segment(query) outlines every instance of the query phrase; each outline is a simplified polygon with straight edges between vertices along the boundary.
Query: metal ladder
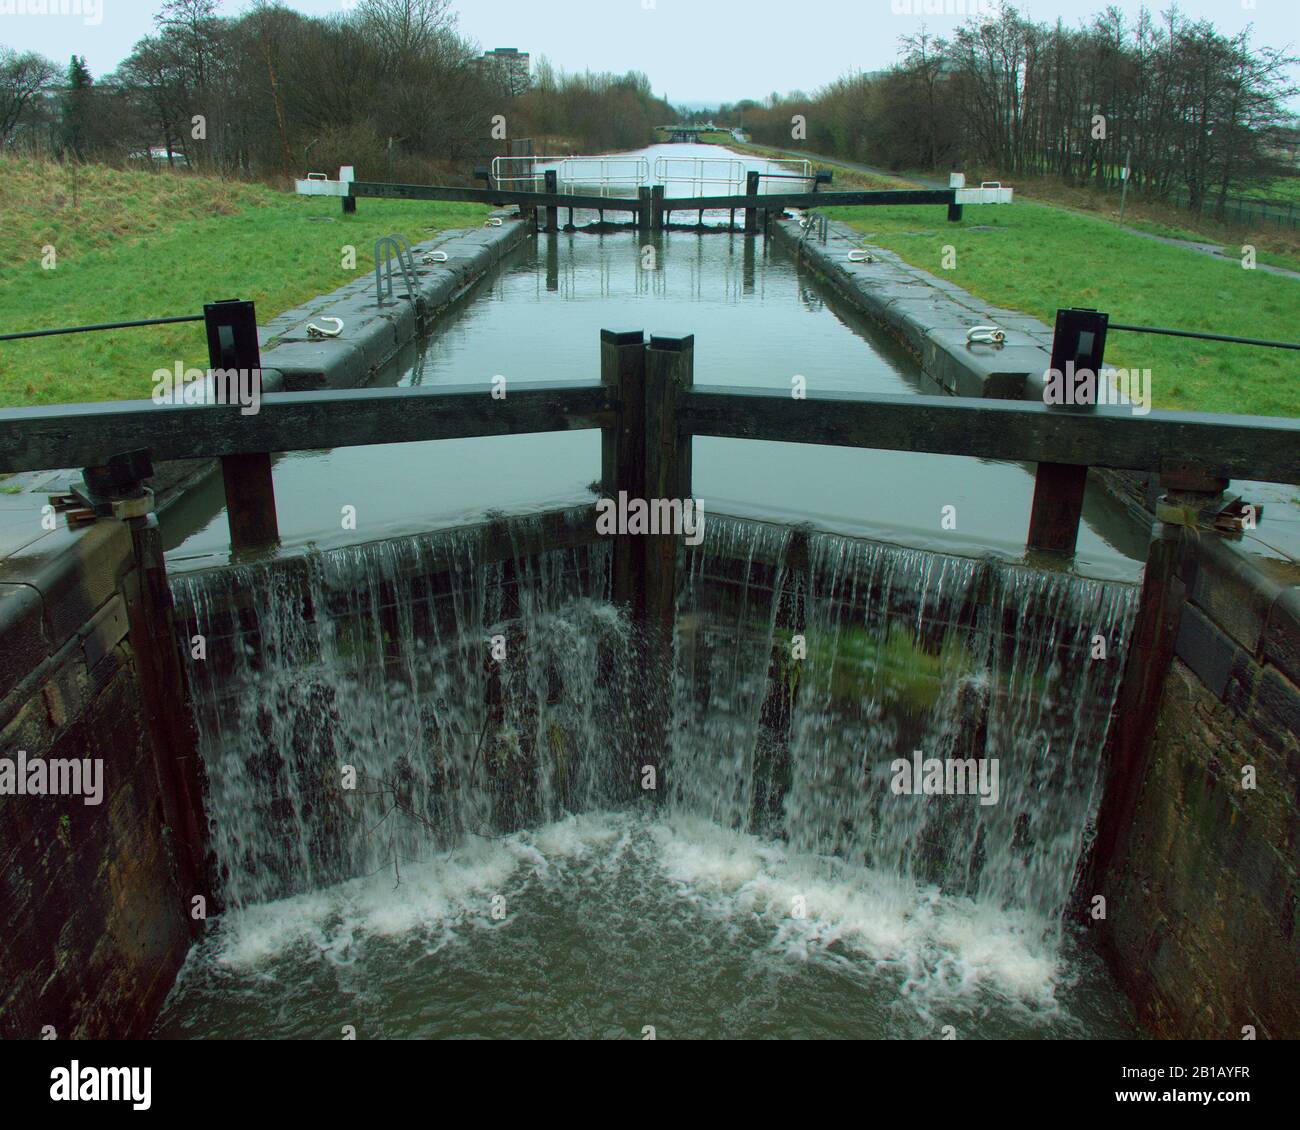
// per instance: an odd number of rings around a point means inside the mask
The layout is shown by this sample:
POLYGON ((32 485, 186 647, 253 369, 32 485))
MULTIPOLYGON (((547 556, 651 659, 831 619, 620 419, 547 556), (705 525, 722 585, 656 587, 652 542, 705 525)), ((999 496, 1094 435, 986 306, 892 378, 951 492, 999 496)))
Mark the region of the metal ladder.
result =
POLYGON ((396 302, 393 291, 393 260, 396 259, 406 283, 407 291, 406 297, 411 300, 419 312, 420 300, 415 281, 415 267, 411 246, 399 233, 377 239, 374 250, 375 263, 376 298, 378 305, 384 306, 386 298, 396 302))

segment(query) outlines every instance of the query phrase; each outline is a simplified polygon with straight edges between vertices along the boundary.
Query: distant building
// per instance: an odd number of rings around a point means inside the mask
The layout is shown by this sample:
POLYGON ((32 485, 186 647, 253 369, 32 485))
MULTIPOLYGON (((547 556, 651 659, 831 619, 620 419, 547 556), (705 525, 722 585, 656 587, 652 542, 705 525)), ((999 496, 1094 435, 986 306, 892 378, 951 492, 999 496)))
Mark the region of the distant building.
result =
POLYGON ((524 93, 530 88, 530 55, 515 48, 497 48, 484 54, 478 60, 480 65, 496 73, 509 95, 516 96, 524 93))

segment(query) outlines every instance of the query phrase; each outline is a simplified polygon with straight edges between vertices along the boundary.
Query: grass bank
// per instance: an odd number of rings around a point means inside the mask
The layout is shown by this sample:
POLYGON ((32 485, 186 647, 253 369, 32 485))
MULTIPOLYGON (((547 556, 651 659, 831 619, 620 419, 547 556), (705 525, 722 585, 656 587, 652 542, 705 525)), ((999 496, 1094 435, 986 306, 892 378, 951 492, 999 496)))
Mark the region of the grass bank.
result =
MULTIPOLYGON (((952 281, 992 303, 1029 313, 1051 325, 1058 307, 1081 306, 1105 310, 1115 322, 1180 328, 1278 340, 1295 340, 1300 282, 1148 240, 1097 218, 1032 201, 1020 200, 1008 207, 967 208, 961 224, 947 224, 942 208, 830 209, 827 214, 858 229, 866 242, 893 250, 906 261, 952 281), (955 249, 955 268, 944 270, 945 247, 955 249)), ((1151 369, 1154 405, 1183 410, 1280 416, 1300 416, 1300 359, 1295 352, 1117 332, 1109 337, 1106 357, 1111 366, 1151 369)))
MULTIPOLYGON (((890 249, 907 262, 952 281, 993 304, 1029 313, 1051 326, 1059 307, 1082 306, 1108 311, 1113 321, 1286 341, 1297 341, 1296 312, 1300 305, 1300 280, 1242 268, 1240 259, 1211 257, 1185 248, 1157 243, 1119 225, 1081 190, 1052 201, 1028 199, 1019 188, 1011 206, 967 207, 961 224, 949 224, 941 207, 831 208, 825 214, 860 230, 865 242, 890 249), (956 252, 956 266, 944 269, 944 251, 950 245, 956 252)), ((1179 410, 1294 417, 1300 415, 1300 355, 1292 351, 1115 332, 1108 338, 1107 361, 1116 367, 1150 368, 1154 405, 1179 410)), ((897 188, 910 182, 818 161, 835 171, 835 187, 897 188)), ((1206 240, 1207 232, 1170 227, 1140 205, 1131 228, 1179 238, 1206 240)), ((1290 233, 1258 243, 1278 248, 1278 253, 1260 253, 1257 261, 1300 269, 1300 255, 1290 255, 1290 233)), ((786 151, 755 145, 731 146, 767 156, 782 156, 786 151)), ((1217 233, 1220 242, 1243 241, 1241 231, 1217 233)))
MULTIPOLYGON (((482 205, 362 200, 355 215, 342 216, 337 198, 300 198, 260 186, 194 176, 62 165, 0 158, 0 254, 0 326, 3 332, 198 313, 204 302, 233 296, 255 300, 261 322, 373 269, 373 241, 397 231, 413 241, 445 229, 479 224, 489 209, 482 205), (343 267, 346 246, 355 247, 356 267, 343 267), (54 248, 54 269, 46 269, 48 247, 54 248)), ((207 367, 207 355, 202 323, 0 343, 0 406, 148 398, 154 371, 177 363, 207 367)))

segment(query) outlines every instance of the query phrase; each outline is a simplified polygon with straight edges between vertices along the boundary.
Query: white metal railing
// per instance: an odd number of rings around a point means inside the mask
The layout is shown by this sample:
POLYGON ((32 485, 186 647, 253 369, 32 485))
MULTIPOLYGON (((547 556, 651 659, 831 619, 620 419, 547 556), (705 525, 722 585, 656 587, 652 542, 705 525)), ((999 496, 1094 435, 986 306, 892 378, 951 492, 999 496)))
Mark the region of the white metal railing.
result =
POLYGON ((645 158, 600 155, 596 156, 565 158, 558 167, 558 183, 560 192, 573 193, 595 189, 597 195, 606 196, 636 193, 636 189, 649 183, 649 161, 645 158))
POLYGON ((960 187, 955 190, 955 204, 998 204, 1011 203, 1013 198, 1013 189, 1009 187, 1003 187, 1000 182, 982 182, 980 188, 970 188, 960 187))
POLYGON ((543 179, 543 174, 537 167, 539 162, 555 162, 561 158, 542 158, 531 156, 497 156, 492 159, 491 172, 493 183, 500 187, 514 190, 513 186, 521 186, 519 190, 525 190, 535 182, 543 179))
POLYGON ((631 193, 649 181, 649 164, 646 158, 596 155, 567 157, 523 156, 493 158, 491 169, 494 183, 503 188, 513 188, 517 186, 526 191, 544 184, 547 170, 556 170, 558 191, 571 194, 580 192, 608 196, 631 193))
POLYGON ((654 170, 655 182, 666 186, 670 184, 689 184, 691 190, 684 194, 691 196, 706 195, 705 189, 714 186, 722 186, 726 191, 713 194, 720 195, 743 192, 747 170, 744 161, 724 158, 659 156, 656 160, 654 170))
POLYGON ((743 194, 747 173, 752 170, 781 177, 760 184, 760 192, 791 191, 791 187, 780 180, 801 179, 811 183, 813 178, 811 162, 804 159, 768 159, 749 161, 734 158, 658 156, 654 161, 652 182, 648 158, 614 155, 559 157, 533 156, 494 157, 491 166, 493 181, 498 187, 527 191, 542 187, 547 170, 556 170, 558 192, 608 196, 633 195, 638 188, 653 183, 683 186, 682 196, 743 194))
MULTIPOLYGON (((767 159, 759 169, 760 174, 779 174, 787 178, 793 176, 811 182, 813 178, 811 162, 805 159, 767 159)), ((779 182, 771 181, 765 191, 778 192, 789 190, 780 186, 779 182)), ((763 190, 761 181, 759 191, 763 190)))

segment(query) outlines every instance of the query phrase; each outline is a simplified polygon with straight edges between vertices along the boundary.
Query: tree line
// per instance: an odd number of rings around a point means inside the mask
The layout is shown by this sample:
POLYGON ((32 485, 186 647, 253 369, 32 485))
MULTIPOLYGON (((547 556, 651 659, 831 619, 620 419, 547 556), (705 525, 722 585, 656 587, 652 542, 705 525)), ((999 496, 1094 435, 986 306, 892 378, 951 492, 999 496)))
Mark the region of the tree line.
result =
POLYGON ((238 17, 221 17, 215 0, 166 0, 154 17, 155 28, 112 73, 95 80, 79 57, 66 68, 38 55, 0 47, 0 152, 29 151, 115 163, 159 151, 167 163, 227 174, 264 178, 353 164, 360 178, 414 180, 455 169, 464 176, 473 164, 506 150, 509 139, 532 137, 537 153, 549 144, 567 151, 639 146, 652 141, 654 125, 671 117, 671 109, 653 95, 645 75, 559 74, 542 58, 534 74, 486 54, 458 33, 450 0, 360 0, 352 11, 329 17, 308 17, 270 0, 260 0, 238 17))
POLYGON ((1112 6, 1079 28, 1033 22, 1008 6, 969 20, 948 39, 922 32, 902 38, 899 62, 883 73, 846 76, 809 96, 799 93, 722 107, 723 121, 741 120, 756 141, 785 148, 796 147, 897 170, 979 170, 990 176, 1056 175, 1071 184, 1115 188, 1128 167, 1131 187, 1156 198, 1185 197, 1191 210, 1222 213, 1228 197, 1295 170, 1296 123, 1284 103, 1297 92, 1286 76, 1297 59, 1283 50, 1252 46, 1249 30, 1227 37, 1206 20, 1189 20, 1174 8, 1157 18, 1144 8, 1133 22, 1112 6))

